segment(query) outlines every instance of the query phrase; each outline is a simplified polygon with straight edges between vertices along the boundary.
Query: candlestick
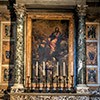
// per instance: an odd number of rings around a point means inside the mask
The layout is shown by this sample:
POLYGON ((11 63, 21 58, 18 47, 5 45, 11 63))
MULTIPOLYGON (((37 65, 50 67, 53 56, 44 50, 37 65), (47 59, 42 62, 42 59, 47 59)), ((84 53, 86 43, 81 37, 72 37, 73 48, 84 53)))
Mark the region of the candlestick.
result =
POLYGON ((63 76, 64 83, 63 84, 63 90, 65 93, 66 87, 66 76, 63 76))
POLYGON ((35 87, 36 89, 37 92, 38 84, 38 76, 34 77, 36 78, 36 84, 35 82, 36 85, 35 87))
POLYGON ((43 76, 45 76, 45 62, 43 62, 43 76))
POLYGON ((58 76, 56 76, 56 90, 58 93, 58 85, 59 83, 58 76))
POLYGON ((59 76, 59 62, 57 62, 57 72, 56 76, 59 76))
POLYGON ((36 76, 38 76, 38 60, 36 63, 36 76))
POLYGON ((44 74, 43 76, 43 91, 44 93, 46 89, 45 84, 46 86, 46 78, 44 74))
POLYGON ((66 72, 65 68, 66 66, 64 61, 63 64, 63 76, 66 76, 65 70, 66 72))
POLYGON ((31 76, 27 76, 27 81, 28 79, 27 84, 27 88, 31 87, 30 86, 30 81, 29 83, 30 77, 31 76))
POLYGON ((30 76, 27 76, 28 81, 27 82, 27 92, 30 92, 30 76))
POLYGON ((54 81, 53 76, 53 67, 51 71, 52 71, 52 73, 51 84, 50 83, 51 93, 53 90, 53 79, 54 81))

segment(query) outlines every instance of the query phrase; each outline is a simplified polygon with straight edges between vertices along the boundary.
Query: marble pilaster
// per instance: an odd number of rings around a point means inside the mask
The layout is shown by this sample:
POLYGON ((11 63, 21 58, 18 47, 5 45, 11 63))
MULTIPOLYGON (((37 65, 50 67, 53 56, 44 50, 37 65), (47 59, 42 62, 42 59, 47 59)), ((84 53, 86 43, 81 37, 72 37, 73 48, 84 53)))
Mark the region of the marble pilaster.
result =
POLYGON ((17 19, 16 24, 16 29, 17 29, 15 37, 15 61, 14 65, 15 71, 15 78, 14 76, 15 81, 14 85, 11 90, 11 92, 23 92, 24 90, 23 82, 24 78, 24 24, 25 10, 25 6, 22 4, 16 4, 14 5, 17 19))
POLYGON ((86 13, 87 5, 78 5, 77 7, 78 15, 78 19, 79 17, 78 22, 78 37, 77 52, 77 92, 80 93, 88 93, 88 87, 86 85, 86 32, 85 23, 86 13))

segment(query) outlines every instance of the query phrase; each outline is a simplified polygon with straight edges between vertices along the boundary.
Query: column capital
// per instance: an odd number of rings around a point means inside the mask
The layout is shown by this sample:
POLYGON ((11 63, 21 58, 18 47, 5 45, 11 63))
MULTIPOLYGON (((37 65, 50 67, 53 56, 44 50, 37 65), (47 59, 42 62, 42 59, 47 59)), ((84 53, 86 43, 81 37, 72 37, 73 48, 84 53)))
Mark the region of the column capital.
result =
POLYGON ((14 4, 15 12, 18 18, 18 16, 20 16, 24 17, 26 13, 26 9, 25 4, 14 4))
POLYGON ((86 16, 86 13, 88 5, 77 5, 77 11, 79 16, 86 16))

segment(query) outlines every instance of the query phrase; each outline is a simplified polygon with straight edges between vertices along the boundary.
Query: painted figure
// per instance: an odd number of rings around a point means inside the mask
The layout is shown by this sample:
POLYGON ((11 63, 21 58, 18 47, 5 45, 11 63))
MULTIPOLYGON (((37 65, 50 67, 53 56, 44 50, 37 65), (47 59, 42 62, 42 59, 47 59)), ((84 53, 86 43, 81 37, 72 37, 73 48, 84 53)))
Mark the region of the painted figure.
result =
POLYGON ((60 32, 58 27, 56 27, 54 32, 51 34, 49 38, 50 42, 51 53, 55 51, 56 49, 56 47, 58 43, 56 42, 60 42, 60 38, 61 32, 60 32))

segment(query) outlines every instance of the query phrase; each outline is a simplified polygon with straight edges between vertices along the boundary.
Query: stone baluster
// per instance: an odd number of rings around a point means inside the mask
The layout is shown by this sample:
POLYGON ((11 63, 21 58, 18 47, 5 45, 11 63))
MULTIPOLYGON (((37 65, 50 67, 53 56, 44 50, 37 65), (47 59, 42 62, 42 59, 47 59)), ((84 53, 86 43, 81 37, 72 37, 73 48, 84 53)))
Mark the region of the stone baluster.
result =
POLYGON ((89 91, 88 92, 88 87, 86 85, 86 32, 85 23, 86 13, 87 5, 78 5, 77 7, 78 15, 78 19, 79 17, 78 22, 78 39, 77 54, 77 93, 88 93, 89 91))
POLYGON ((25 10, 25 6, 22 4, 15 4, 14 6, 16 14, 17 19, 16 22, 16 27, 17 31, 16 29, 15 42, 15 61, 14 66, 15 70, 14 74, 15 72, 15 77, 14 78, 15 80, 14 85, 11 89, 11 92, 23 92, 24 90, 23 82, 24 84, 23 79, 24 81, 24 24, 25 10))

